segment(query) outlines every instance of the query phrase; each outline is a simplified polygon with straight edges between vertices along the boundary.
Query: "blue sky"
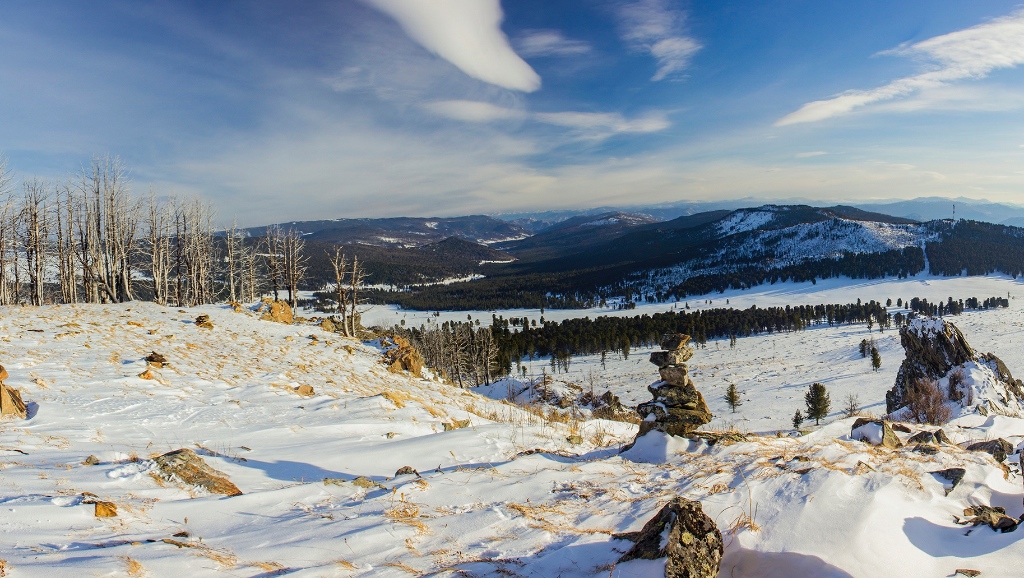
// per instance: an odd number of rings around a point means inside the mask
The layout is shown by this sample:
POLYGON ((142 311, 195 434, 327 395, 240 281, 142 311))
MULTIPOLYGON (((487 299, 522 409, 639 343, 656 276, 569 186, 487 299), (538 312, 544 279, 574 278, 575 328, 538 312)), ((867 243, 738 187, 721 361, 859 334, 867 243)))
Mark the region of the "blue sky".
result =
POLYGON ((327 2, 74 2, 0 2, 0 143, 18 177, 62 178, 97 154, 118 154, 129 164, 138 193, 199 194, 213 200, 221 220, 253 224, 293 219, 410 215, 443 215, 739 198, 856 201, 936 195, 1024 203, 1024 11, 1016 2, 872 1, 705 2, 569 0, 346 0, 327 2))

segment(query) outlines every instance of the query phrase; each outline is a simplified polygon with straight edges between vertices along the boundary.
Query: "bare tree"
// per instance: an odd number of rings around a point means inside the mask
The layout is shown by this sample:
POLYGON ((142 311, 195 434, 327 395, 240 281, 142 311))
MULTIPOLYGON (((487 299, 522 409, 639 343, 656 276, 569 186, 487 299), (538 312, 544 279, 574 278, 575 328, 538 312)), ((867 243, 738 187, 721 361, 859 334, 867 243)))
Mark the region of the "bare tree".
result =
POLYGON ((75 261, 76 251, 74 231, 75 214, 75 201, 72 187, 70 181, 66 180, 57 185, 54 192, 55 204, 54 216, 55 220, 58 279, 61 294, 61 298, 64 303, 77 303, 77 282, 75 268, 75 261))
POLYGON ((77 211, 76 226, 78 232, 79 260, 82 269, 87 299, 92 302, 123 302, 133 299, 132 284, 132 256, 136 247, 139 206, 129 194, 127 170, 118 157, 108 157, 94 159, 89 170, 83 170, 81 177, 81 210, 77 211))
POLYGON ((349 287, 349 311, 347 316, 350 327, 350 331, 349 335, 355 336, 359 325, 359 316, 358 306, 362 303, 358 295, 366 279, 366 273, 359 263, 358 256, 354 255, 351 269, 349 287))
POLYGON ((148 209, 145 221, 149 252, 150 270, 153 281, 153 300, 162 305, 168 305, 170 275, 171 269, 171 222, 172 216, 170 204, 158 202, 155 194, 151 190, 148 209))
POLYGON ((45 302, 44 291, 49 225, 47 201, 49 200, 49 184, 36 178, 23 182, 23 199, 20 215, 20 231, 21 242, 25 255, 26 269, 29 280, 29 300, 32 305, 40 306, 45 302))
POLYGON ((283 275, 283 265, 284 257, 283 253, 284 237, 284 232, 279 226, 275 225, 267 226, 264 243, 265 255, 268 271, 268 276, 274 297, 274 301, 278 301, 280 288, 283 275))
POLYGON ((7 157, 0 152, 0 305, 6 305, 14 303, 16 297, 13 293, 11 274, 16 266, 17 258, 15 232, 15 203, 13 197, 13 174, 9 171, 7 157))
POLYGON ((298 288, 305 276, 308 268, 308 258, 305 254, 305 242, 300 231, 289 229, 283 237, 284 267, 285 278, 290 306, 294 309, 297 308, 298 288))
POLYGON ((228 297, 231 302, 237 302, 241 297, 241 291, 243 283, 243 254, 245 250, 244 242, 245 238, 244 232, 238 228, 237 222, 233 222, 231 228, 225 231, 225 263, 226 267, 225 278, 228 289, 228 297))
POLYGON ((347 336, 352 336, 347 321, 347 301, 346 296, 345 281, 347 262, 346 256, 341 253, 340 247, 336 247, 333 255, 328 255, 334 271, 335 277, 335 300, 337 304, 337 308, 341 319, 342 333, 347 336))

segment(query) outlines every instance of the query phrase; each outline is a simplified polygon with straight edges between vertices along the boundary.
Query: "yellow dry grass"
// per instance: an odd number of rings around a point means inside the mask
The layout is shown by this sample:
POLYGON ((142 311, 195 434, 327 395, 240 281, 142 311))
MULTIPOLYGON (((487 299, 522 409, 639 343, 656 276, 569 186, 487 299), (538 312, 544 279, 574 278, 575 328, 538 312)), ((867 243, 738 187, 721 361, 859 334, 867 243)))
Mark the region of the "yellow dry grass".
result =
POLYGON ((403 392, 395 390, 388 390, 381 392, 381 396, 390 401, 398 408, 405 408, 405 402, 411 400, 411 396, 403 392))
POLYGON ((126 573, 131 577, 140 577, 147 576, 149 573, 139 561, 127 556, 121 556, 120 559, 125 563, 126 569, 126 573))

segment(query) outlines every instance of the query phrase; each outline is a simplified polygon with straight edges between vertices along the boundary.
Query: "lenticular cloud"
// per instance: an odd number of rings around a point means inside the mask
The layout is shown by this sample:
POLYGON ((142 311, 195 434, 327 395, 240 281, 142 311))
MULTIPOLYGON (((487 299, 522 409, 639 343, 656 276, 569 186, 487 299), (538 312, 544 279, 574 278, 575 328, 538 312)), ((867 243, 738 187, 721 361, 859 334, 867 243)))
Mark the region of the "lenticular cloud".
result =
POLYGON ((828 99, 811 102, 776 122, 776 126, 818 121, 849 112, 863 106, 907 96, 922 90, 938 88, 957 81, 983 78, 996 69, 1014 67, 1024 63, 1024 9, 992 21, 899 48, 886 53, 915 57, 932 62, 928 69, 918 74, 898 79, 875 89, 849 91, 828 99))
POLYGON ((470 76, 491 84, 518 91, 533 92, 541 86, 541 78, 511 47, 507 38, 500 28, 503 13, 498 0, 363 0, 372 6, 394 18, 411 38, 428 50, 448 61, 470 76))

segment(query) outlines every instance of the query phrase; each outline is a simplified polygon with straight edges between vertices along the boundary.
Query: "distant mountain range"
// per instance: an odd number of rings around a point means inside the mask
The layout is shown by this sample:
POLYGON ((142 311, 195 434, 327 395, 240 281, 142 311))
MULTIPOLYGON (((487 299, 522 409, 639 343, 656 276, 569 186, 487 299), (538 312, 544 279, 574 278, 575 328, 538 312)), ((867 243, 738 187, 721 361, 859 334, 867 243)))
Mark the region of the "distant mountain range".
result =
MULTIPOLYGON (((780 279, 807 280, 837 276, 868 277, 912 275, 929 266, 937 274, 991 272, 1024 273, 1024 230, 1012 225, 1024 223, 1024 207, 962 199, 922 198, 906 201, 848 206, 819 207, 807 204, 777 204, 735 209, 723 208, 692 212, 701 205, 687 202, 658 208, 660 216, 684 213, 667 220, 639 211, 563 212, 515 216, 515 223, 493 217, 346 219, 284 223, 279 226, 303 232, 311 257, 309 286, 314 289, 333 279, 325 254, 339 244, 348 255, 358 255, 375 286, 408 288, 400 293, 375 293, 373 299, 419 309, 480 309, 522 307, 581 307, 616 298, 627 303, 639 300, 660 300, 733 287, 747 287, 780 279), (952 221, 954 203, 958 221, 952 221)), ((265 226, 249 229, 253 237, 264 234, 265 226)))
MULTIPOLYGON (((301 231, 308 240, 343 245, 358 244, 388 247, 417 247, 452 237, 486 245, 506 241, 523 239, 531 235, 530 231, 512 223, 485 215, 472 215, 459 217, 433 218, 406 217, 388 218, 337 219, 329 220, 289 222, 277 224, 282 228, 301 231)), ((249 236, 259 237, 265 234, 266 226, 247 228, 249 236)))

